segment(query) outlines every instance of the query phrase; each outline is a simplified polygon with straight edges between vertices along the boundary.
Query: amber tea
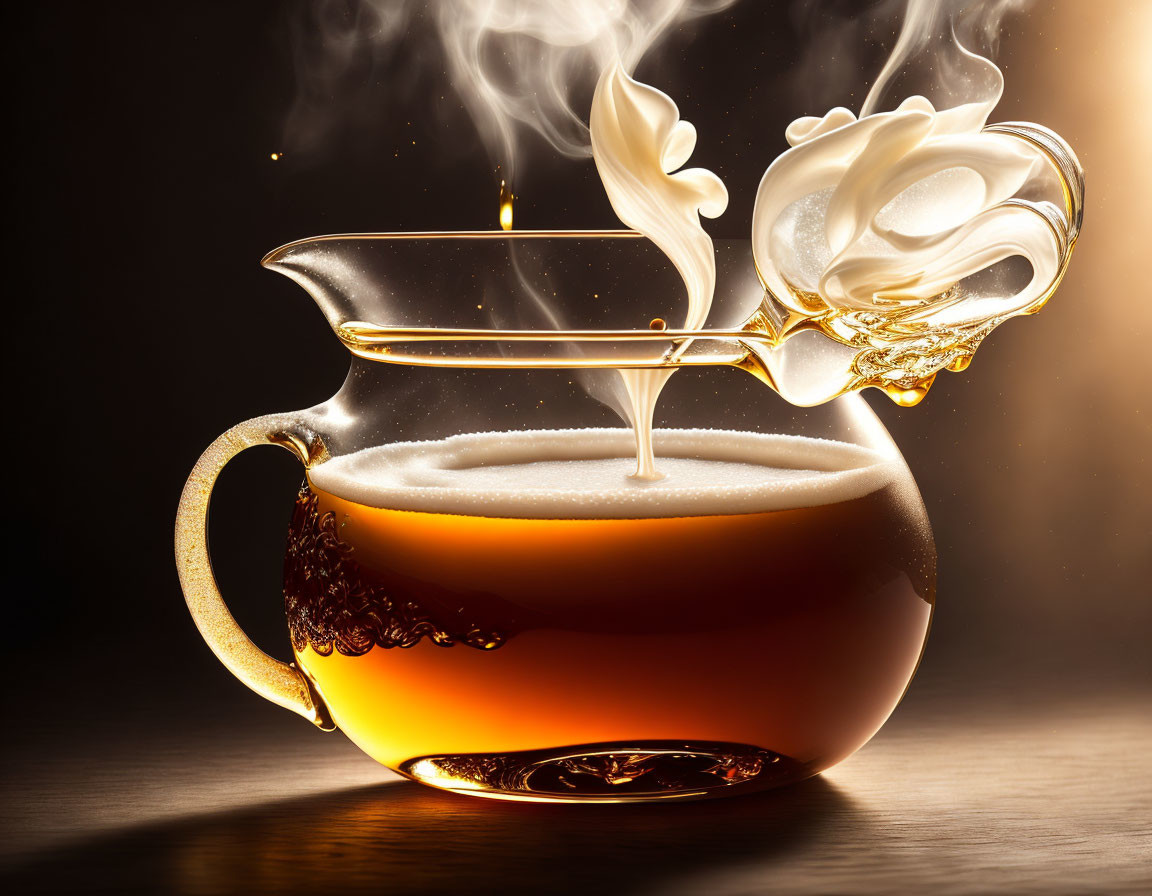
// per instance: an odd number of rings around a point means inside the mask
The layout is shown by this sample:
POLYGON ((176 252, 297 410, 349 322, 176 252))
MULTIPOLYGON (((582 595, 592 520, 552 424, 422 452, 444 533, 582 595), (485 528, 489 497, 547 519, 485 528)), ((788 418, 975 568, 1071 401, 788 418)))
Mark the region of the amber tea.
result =
POLYGON ((293 517, 285 571, 286 606, 296 656, 345 733, 376 760, 424 783, 491 796, 546 799, 614 799, 707 796, 776 785, 811 775, 841 760, 869 739, 896 705, 918 662, 932 612, 935 551, 918 496, 908 494, 892 462, 865 448, 821 439, 715 431, 657 431, 655 444, 666 479, 648 484, 631 479, 631 434, 620 429, 461 435, 438 442, 386 444, 311 467, 293 517))

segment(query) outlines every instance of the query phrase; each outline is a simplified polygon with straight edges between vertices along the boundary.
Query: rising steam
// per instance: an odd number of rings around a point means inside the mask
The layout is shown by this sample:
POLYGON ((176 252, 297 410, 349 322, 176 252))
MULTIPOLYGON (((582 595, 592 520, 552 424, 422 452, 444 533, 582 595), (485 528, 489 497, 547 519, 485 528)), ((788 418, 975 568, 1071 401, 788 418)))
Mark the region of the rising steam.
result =
POLYGON ((459 94, 493 160, 510 180, 521 158, 520 136, 525 129, 538 135, 557 151, 572 158, 592 155, 587 120, 592 91, 604 69, 618 60, 630 73, 642 57, 674 27, 729 6, 736 0, 342 0, 323 0, 313 6, 308 27, 312 42, 297 39, 297 66, 301 92, 290 126, 299 134, 311 118, 326 115, 343 82, 398 52, 403 45, 438 43, 438 52, 432 54, 436 67, 445 65, 453 87, 459 94))
POLYGON ((989 111, 999 100, 1003 87, 1003 75, 992 61, 975 51, 994 52, 1004 15, 1027 7, 1032 0, 907 0, 898 40, 866 97, 860 112, 861 117, 892 108, 911 95, 924 95, 938 110, 971 103, 986 105, 989 111))

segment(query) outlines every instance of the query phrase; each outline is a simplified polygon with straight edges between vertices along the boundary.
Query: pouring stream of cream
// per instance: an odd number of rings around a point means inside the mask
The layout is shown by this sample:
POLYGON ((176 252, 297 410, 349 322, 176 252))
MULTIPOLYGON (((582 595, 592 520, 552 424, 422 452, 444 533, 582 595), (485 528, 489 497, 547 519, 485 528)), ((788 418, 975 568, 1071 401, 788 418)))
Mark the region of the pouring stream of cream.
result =
MULTIPOLYGON (((696 128, 679 118, 677 106, 665 93, 631 78, 619 61, 605 68, 596 87, 590 117, 591 142, 595 163, 613 208, 620 220, 655 243, 675 265, 687 288, 688 309, 683 329, 702 328, 711 307, 716 277, 716 265, 712 241, 701 225, 699 215, 715 218, 727 208, 728 192, 715 173, 701 168, 680 169, 688 160, 696 144, 696 128)), ((619 370, 628 396, 628 410, 635 433, 637 456, 636 478, 661 479, 655 467, 652 444, 652 418, 658 398, 673 368, 619 370)))

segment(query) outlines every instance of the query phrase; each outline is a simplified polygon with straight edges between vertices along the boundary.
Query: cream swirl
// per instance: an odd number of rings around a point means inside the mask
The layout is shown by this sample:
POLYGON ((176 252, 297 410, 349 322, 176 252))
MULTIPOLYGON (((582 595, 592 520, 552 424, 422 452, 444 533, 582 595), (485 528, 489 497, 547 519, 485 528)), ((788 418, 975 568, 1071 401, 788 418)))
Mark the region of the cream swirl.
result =
MULTIPOLYGON (((619 61, 605 68, 595 90, 590 117, 591 142, 597 170, 615 213, 624 224, 647 237, 671 260, 686 285, 688 304, 683 329, 702 328, 711 307, 716 279, 716 262, 712 240, 700 223, 700 216, 717 217, 726 209, 729 194, 716 174, 703 168, 682 169, 696 146, 696 130, 689 122, 681 120, 675 102, 663 92, 630 77, 619 61)), ((653 414, 660 392, 673 370, 667 369, 622 369, 620 373, 627 395, 626 409, 634 429, 637 449, 637 478, 660 479, 654 465, 651 428, 653 414)))
POLYGON ((615 213, 624 224, 646 236, 668 256, 684 280, 688 293, 686 328, 702 327, 710 307, 716 279, 715 255, 712 241, 701 225, 699 215, 716 218, 727 208, 728 192, 718 176, 702 167, 679 170, 688 161, 697 143, 695 126, 681 119, 675 102, 663 92, 632 79, 618 62, 605 70, 595 91, 590 118, 591 143, 598 172, 615 213))
MULTIPOLYGON (((824 312, 872 311, 899 318, 903 334, 916 324, 938 327, 972 327, 1027 311, 1047 294, 1061 267, 1061 244, 1042 206, 1014 199, 1028 183, 1051 168, 1039 150, 1014 136, 982 130, 1002 91, 1003 78, 992 63, 982 60, 995 74, 995 90, 988 99, 938 111, 924 96, 908 97, 896 110, 857 117, 848 109, 835 108, 822 117, 799 118, 785 132, 791 147, 770 165, 759 186, 753 219, 753 251, 761 279, 774 298, 793 311, 809 317, 824 312), (953 288, 970 277, 1012 257, 1023 257, 1031 267, 1031 278, 1024 285, 974 290, 953 288)), ((883 325, 869 336, 885 339, 883 325)))

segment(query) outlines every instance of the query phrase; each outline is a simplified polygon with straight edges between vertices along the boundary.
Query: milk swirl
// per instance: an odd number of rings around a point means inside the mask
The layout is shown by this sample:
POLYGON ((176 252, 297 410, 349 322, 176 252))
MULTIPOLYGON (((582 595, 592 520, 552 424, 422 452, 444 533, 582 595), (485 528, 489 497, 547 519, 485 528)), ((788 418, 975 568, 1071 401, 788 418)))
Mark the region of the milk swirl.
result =
POLYGON ((752 232, 757 266, 767 288, 781 302, 799 312, 811 311, 793 294, 798 290, 815 293, 834 310, 915 308, 914 318, 944 324, 970 323, 1025 308, 1045 290, 1059 267, 1059 246, 1048 222, 1029 207, 1008 202, 1046 163, 1015 137, 981 131, 992 106, 976 103, 938 112, 924 96, 907 98, 896 110, 857 119, 849 110, 837 107, 821 118, 798 118, 785 132, 792 148, 772 162, 758 189, 752 232), (970 275, 1017 254, 1030 262, 1034 276, 1020 291, 992 302, 951 300, 938 306, 928 302, 970 275), (777 259, 789 257, 780 241, 787 236, 775 226, 791 204, 810 198, 807 214, 823 215, 823 242, 818 263, 783 270, 777 259))
MULTIPOLYGON (((702 328, 711 305, 717 275, 712 240, 701 226, 699 216, 716 217, 723 213, 729 200, 726 188, 713 172, 700 168, 680 169, 688 160, 696 144, 696 128, 681 119, 675 102, 659 90, 632 79, 618 61, 605 69, 596 87, 590 118, 591 143, 596 166, 614 211, 623 223, 646 236, 666 254, 683 278, 687 291, 688 309, 683 329, 702 328)), ((652 417, 659 394, 673 371, 669 369, 620 370, 628 395, 637 448, 637 478, 656 479, 651 437, 652 417)))
MULTIPOLYGON (((917 401, 940 368, 962 369, 987 333, 1006 318, 1038 309, 1058 280, 1065 248, 1059 231, 1065 211, 1049 202, 1021 199, 1030 187, 1051 176, 1052 166, 1041 150, 1017 136, 986 129, 986 122, 1003 91, 1003 76, 993 62, 961 49, 982 85, 975 100, 939 110, 925 96, 909 96, 894 110, 858 116, 841 106, 821 116, 796 119, 785 132, 790 148, 769 166, 757 190, 751 239, 757 269, 770 300, 797 318, 819 320, 827 334, 847 345, 872 347, 870 354, 847 355, 857 384, 892 383, 921 391, 909 394, 906 403, 917 401), (1027 278, 1006 274, 1011 259, 1022 259, 1031 269, 1027 278)), ((891 60, 863 106, 864 114, 874 108, 894 69, 891 60)))

